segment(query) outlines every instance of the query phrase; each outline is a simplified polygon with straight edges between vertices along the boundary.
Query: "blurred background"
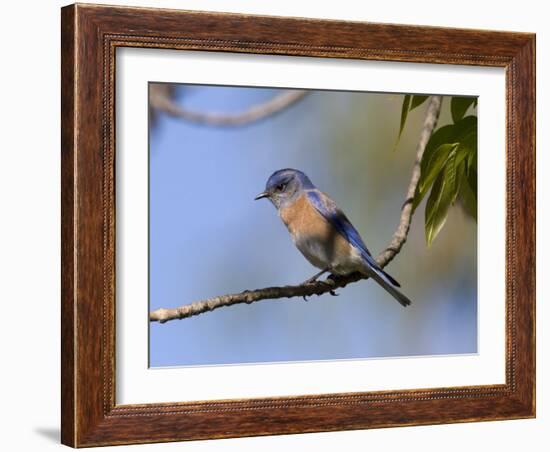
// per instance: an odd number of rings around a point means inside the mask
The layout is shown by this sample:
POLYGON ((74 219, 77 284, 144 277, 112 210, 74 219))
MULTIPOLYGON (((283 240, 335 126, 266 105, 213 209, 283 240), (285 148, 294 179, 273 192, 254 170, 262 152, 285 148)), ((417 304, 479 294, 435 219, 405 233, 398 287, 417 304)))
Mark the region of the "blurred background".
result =
MULTIPOLYGON (((390 241, 398 222, 409 181, 427 103, 410 112, 402 135, 396 147, 403 96, 398 94, 321 91, 308 91, 306 95, 281 89, 150 84, 149 182, 149 308, 174 307, 214 296, 277 285, 298 284, 317 272, 296 249, 274 207, 267 200, 253 201, 254 196, 264 189, 267 178, 277 169, 292 167, 306 172, 316 186, 334 199, 360 233, 375 257, 390 241), (250 110, 261 117, 257 107, 282 97, 289 102, 277 112, 236 125, 219 125, 220 116, 212 117, 211 112, 231 115, 250 110), (169 110, 175 105, 184 106, 191 116, 169 110)), ((446 225, 429 249, 424 236, 424 201, 414 215, 407 243, 385 270, 401 283, 402 290, 413 302, 405 309, 373 281, 361 281, 338 290, 339 296, 268 300, 218 309, 195 317, 150 325, 149 361, 151 367, 371 358, 477 353, 477 224, 457 206, 451 209, 446 225)), ((450 123, 449 98, 444 98, 438 126, 450 123)))

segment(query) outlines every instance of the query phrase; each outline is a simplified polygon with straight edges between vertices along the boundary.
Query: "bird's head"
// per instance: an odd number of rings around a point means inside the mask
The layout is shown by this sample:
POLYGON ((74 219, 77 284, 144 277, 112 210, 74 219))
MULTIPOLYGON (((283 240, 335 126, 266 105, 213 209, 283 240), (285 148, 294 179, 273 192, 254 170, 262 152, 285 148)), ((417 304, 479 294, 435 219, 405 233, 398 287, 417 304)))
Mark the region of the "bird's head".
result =
POLYGON ((275 206, 278 209, 295 200, 301 194, 303 190, 315 188, 306 174, 296 169, 282 169, 273 173, 267 181, 265 191, 256 196, 256 200, 264 198, 268 198, 275 206))

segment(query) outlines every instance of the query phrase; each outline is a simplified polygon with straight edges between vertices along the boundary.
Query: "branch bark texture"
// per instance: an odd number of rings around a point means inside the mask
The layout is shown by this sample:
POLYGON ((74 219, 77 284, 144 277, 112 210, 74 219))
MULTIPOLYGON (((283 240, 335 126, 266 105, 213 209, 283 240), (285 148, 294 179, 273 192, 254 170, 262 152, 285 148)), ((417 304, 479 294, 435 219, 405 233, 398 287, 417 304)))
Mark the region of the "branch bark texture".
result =
MULTIPOLYGON (((299 285, 270 287, 254 290, 246 290, 241 293, 222 295, 174 308, 161 308, 150 313, 149 320, 163 323, 170 320, 187 318, 224 307, 242 303, 248 304, 262 300, 271 299, 280 299, 296 297, 305 297, 329 293, 366 277, 357 273, 340 277, 334 280, 330 279, 299 285)), ((429 100, 425 118, 416 150, 416 156, 406 194, 406 198, 401 211, 400 221, 389 244, 376 258, 377 263, 383 268, 398 254, 406 241, 410 227, 413 212, 412 207, 415 192, 420 176, 420 163, 427 143, 438 121, 442 100, 442 96, 432 96, 429 100)))
POLYGON ((171 84, 151 84, 149 92, 149 99, 151 108, 191 122, 212 126, 244 126, 262 120, 275 114, 285 109, 303 98, 308 92, 304 90, 290 90, 284 91, 265 102, 255 105, 244 111, 236 113, 221 113, 197 111, 188 109, 176 103, 172 98, 173 88, 171 84))

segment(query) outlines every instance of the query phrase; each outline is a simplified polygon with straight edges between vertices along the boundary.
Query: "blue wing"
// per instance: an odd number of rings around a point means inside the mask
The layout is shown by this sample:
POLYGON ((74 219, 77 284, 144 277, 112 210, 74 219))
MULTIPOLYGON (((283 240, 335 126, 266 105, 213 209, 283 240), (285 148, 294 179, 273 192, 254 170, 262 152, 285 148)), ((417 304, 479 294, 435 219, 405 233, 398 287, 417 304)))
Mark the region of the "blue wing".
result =
POLYGON ((380 268, 364 243, 358 232, 347 218, 343 212, 337 207, 335 202, 327 196, 315 188, 314 190, 307 190, 307 195, 310 202, 323 217, 330 222, 333 226, 343 237, 360 251, 365 263, 382 277, 395 286, 400 287, 398 282, 380 268))

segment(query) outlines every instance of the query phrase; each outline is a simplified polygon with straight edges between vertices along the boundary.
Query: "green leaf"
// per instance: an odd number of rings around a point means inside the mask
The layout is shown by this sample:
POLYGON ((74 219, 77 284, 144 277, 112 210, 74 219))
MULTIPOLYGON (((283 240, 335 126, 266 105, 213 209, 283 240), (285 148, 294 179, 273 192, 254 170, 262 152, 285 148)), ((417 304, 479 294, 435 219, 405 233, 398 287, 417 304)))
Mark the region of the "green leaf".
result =
POLYGON ((403 101, 401 115, 400 128, 398 136, 398 140, 399 140, 402 134, 410 108, 411 102, 411 95, 405 95, 403 101))
POLYGON ((473 134, 472 138, 467 141, 471 146, 474 142, 476 151, 477 149, 477 116, 467 116, 457 123, 441 127, 432 134, 426 146, 421 163, 421 171, 426 171, 425 168, 432 157, 432 155, 442 144, 451 143, 460 143, 467 139, 470 134, 473 134))
POLYGON ((469 107, 476 101, 476 97, 452 97, 451 102, 451 111, 453 122, 456 123, 461 120, 464 116, 469 107))
POLYGON ((472 127, 465 130, 460 138, 460 146, 457 152, 457 167, 461 164, 463 160, 466 162, 466 171, 468 174, 471 170, 477 173, 477 125, 472 127))
POLYGON ((424 103, 428 98, 430 96, 422 95, 414 95, 411 102, 409 111, 411 111, 413 110, 424 103))
POLYGON ((435 219, 441 217, 442 204, 444 203, 443 197, 444 187, 444 177, 442 172, 436 179, 434 183, 426 205, 425 214, 425 235, 428 246, 430 246, 434 237, 439 231, 435 231, 435 223, 439 223, 439 230, 443 226, 442 222, 435 219))
POLYGON ((451 193, 451 203, 454 203, 458 194, 459 187, 458 168, 456 160, 457 157, 456 146, 451 153, 450 153, 444 168, 444 172, 445 182, 449 189, 451 193))
POLYGON ((427 193, 437 174, 433 174, 432 170, 437 168, 438 164, 444 164, 439 159, 444 157, 437 153, 441 150, 452 151, 449 147, 456 144, 459 146, 457 155, 458 163, 469 156, 473 153, 477 156, 477 117, 471 115, 464 118, 457 123, 441 127, 433 133, 428 142, 421 161, 421 177, 417 186, 413 203, 413 210, 416 209, 424 197, 427 193), (448 148, 442 148, 445 144, 448 148))
POLYGON ((460 176, 460 184, 459 195, 461 203, 466 213, 470 216, 477 221, 477 189, 473 188, 477 186, 477 173, 475 173, 475 182, 472 177, 468 178, 466 168, 467 162, 461 165, 460 176))
POLYGON ((424 171, 427 164, 432 158, 433 154, 442 145, 448 143, 457 142, 453 139, 454 137, 455 125, 448 125, 439 128, 432 134, 428 142, 424 151, 421 163, 421 170, 424 171))
POLYGON ((477 132, 473 132, 465 136, 459 144, 459 147, 457 151, 457 163, 456 161, 457 168, 464 160, 466 163, 466 170, 470 166, 477 157, 477 132))
POLYGON ((477 158, 474 162, 474 167, 469 168, 467 175, 469 185, 472 189, 477 199, 477 158))
POLYGON ((477 142, 474 148, 473 147, 473 152, 469 153, 467 160, 467 172, 470 177, 471 172, 475 176, 476 182, 476 187, 477 185, 477 142))
POLYGON ((417 187, 417 189, 413 203, 413 209, 415 209, 428 191, 430 187, 445 165, 451 154, 455 153, 459 147, 459 143, 454 143, 450 144, 443 144, 437 148, 435 152, 431 153, 427 162, 421 168, 421 175, 417 187))
POLYGON ((457 143, 457 149, 456 166, 459 167, 459 165, 464 161, 468 162, 467 161, 468 156, 473 152, 470 147, 466 146, 465 145, 461 143, 457 143))
POLYGON ((426 165, 426 171, 421 176, 419 183, 420 190, 424 191, 432 184, 436 177, 447 161, 451 154, 455 153, 459 145, 458 143, 442 144, 431 156, 431 158, 426 165))
POLYGON ((419 95, 404 95, 403 105, 402 103, 401 117, 399 133, 395 144, 394 149, 395 150, 400 139, 405 126, 408 115, 408 113, 419 106, 427 100, 429 96, 419 95))
POLYGON ((428 246, 430 246, 445 224, 450 206, 455 202, 458 192, 459 186, 457 177, 456 156, 456 151, 450 154, 443 170, 439 174, 434 183, 426 206, 425 217, 425 233, 428 246))
MULTIPOLYGON (((417 186, 413 203, 413 209, 417 208, 419 204, 431 188, 425 210, 425 233, 428 246, 432 244, 446 222, 450 206, 454 204, 459 196, 462 204, 469 214, 476 218, 477 212, 477 116, 470 115, 456 120, 454 124, 448 125, 440 128, 433 133, 426 146, 420 165, 421 174, 417 186)), ((466 108, 460 115, 464 115, 466 108)))

